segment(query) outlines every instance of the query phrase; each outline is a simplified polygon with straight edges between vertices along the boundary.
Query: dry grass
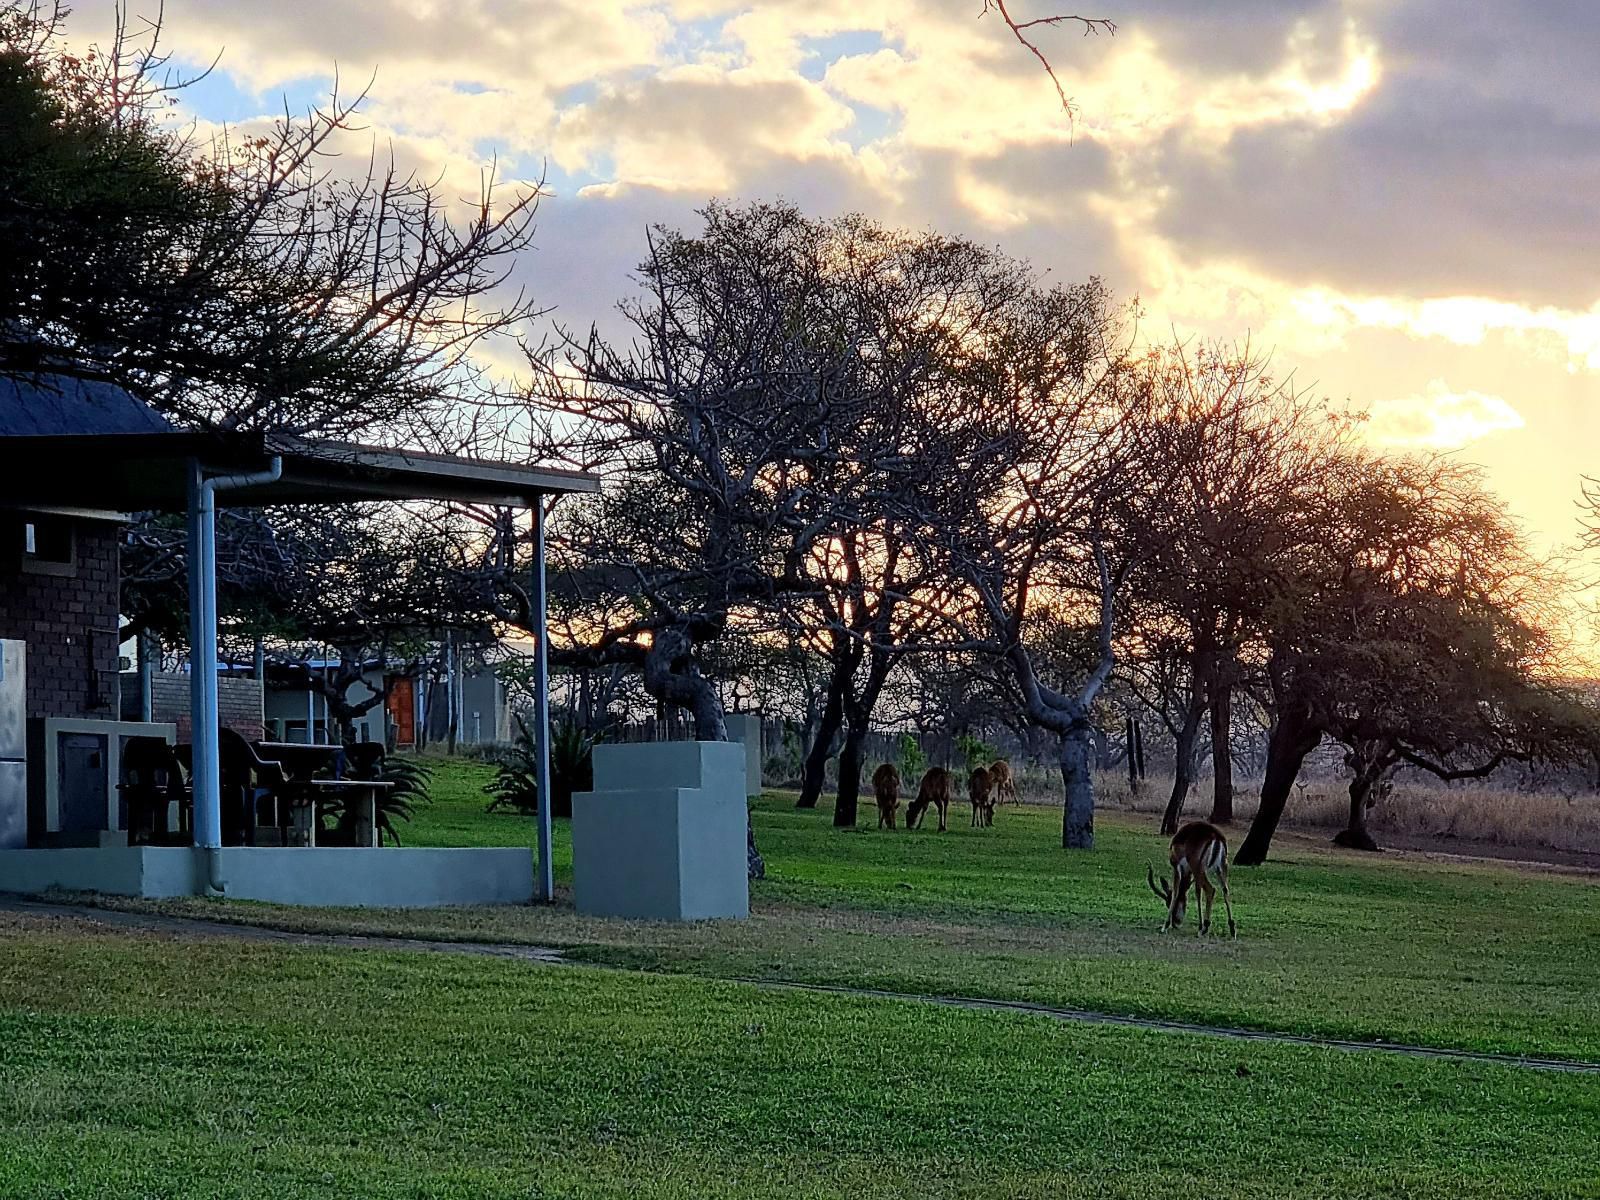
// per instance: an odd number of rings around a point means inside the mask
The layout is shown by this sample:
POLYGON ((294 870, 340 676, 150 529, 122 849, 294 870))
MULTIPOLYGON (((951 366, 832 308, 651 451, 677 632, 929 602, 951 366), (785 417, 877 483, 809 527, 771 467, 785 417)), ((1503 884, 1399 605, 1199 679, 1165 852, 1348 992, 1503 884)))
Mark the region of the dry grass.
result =
MULTIPOLYGON (((1469 840, 1502 847, 1572 853, 1600 853, 1600 794, 1586 793, 1570 796, 1551 791, 1531 792, 1483 784, 1432 785, 1401 781, 1390 796, 1371 811, 1367 822, 1375 837, 1469 840)), ((1349 802, 1344 779, 1314 778, 1298 786, 1285 815, 1286 826, 1332 831, 1346 826, 1349 802)), ((1171 777, 1149 777, 1135 796, 1124 773, 1102 773, 1097 780, 1097 801, 1102 807, 1137 813, 1161 813, 1171 790, 1171 777)), ((1025 803, 1052 804, 1060 803, 1059 778, 1051 769, 1029 767, 1020 772, 1019 789, 1025 803)), ((1235 815, 1241 825, 1255 816, 1260 780, 1236 780, 1235 815)), ((1210 810, 1210 778, 1192 790, 1185 812, 1202 817, 1210 810)))

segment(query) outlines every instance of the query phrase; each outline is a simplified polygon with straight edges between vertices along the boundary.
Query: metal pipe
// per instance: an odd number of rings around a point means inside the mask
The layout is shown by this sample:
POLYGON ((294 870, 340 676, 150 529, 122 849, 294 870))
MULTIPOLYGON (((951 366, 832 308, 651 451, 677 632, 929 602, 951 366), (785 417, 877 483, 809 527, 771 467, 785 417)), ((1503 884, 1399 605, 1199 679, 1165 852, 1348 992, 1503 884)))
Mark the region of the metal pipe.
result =
POLYGON ((211 668, 214 672, 215 625, 211 625, 208 632, 204 579, 207 572, 207 555, 202 517, 203 507, 212 499, 203 485, 202 469, 198 461, 190 461, 187 481, 188 507, 186 528, 189 605, 190 676, 191 776, 193 833, 195 845, 202 847, 219 843, 206 841, 213 827, 210 815, 220 807, 213 792, 208 791, 208 780, 212 777, 211 760, 216 752, 216 734, 207 735, 207 690, 204 682, 205 646, 213 647, 211 668))
POLYGON ((545 537, 542 497, 535 497, 532 507, 533 523, 533 559, 530 586, 530 607, 536 642, 534 684, 535 726, 537 737, 536 777, 538 793, 537 823, 538 859, 537 898, 543 901, 553 901, 552 802, 550 779, 550 728, 546 598, 545 537))
MULTIPOLYGON (((218 680, 217 675, 217 615, 215 517, 215 493, 278 480, 282 471, 282 459, 274 455, 267 470, 207 476, 199 461, 191 462, 189 484, 190 496, 191 704, 193 756, 193 829, 195 845, 209 851, 220 849, 221 841, 218 680)), ((209 882, 216 891, 224 890, 215 854, 209 854, 209 882)))

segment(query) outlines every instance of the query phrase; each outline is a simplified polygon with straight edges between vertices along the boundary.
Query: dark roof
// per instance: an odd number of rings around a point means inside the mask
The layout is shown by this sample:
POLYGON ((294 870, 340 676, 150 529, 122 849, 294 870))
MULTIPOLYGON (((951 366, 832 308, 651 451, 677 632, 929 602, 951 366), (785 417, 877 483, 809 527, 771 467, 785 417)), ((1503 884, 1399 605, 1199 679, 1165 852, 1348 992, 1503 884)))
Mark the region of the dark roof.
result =
POLYGON ((198 462, 211 475, 256 474, 279 462, 280 478, 218 493, 218 504, 237 507, 289 503, 336 503, 371 500, 433 499, 483 505, 521 506, 537 495, 598 491, 598 478, 581 472, 255 432, 167 432, 0 437, 0 504, 116 509, 128 511, 185 509, 189 463, 198 462))
POLYGON ((40 374, 20 378, 0 377, 0 435, 48 435, 157 433, 171 430, 168 421, 124 389, 107 382, 85 380, 58 374, 40 374))

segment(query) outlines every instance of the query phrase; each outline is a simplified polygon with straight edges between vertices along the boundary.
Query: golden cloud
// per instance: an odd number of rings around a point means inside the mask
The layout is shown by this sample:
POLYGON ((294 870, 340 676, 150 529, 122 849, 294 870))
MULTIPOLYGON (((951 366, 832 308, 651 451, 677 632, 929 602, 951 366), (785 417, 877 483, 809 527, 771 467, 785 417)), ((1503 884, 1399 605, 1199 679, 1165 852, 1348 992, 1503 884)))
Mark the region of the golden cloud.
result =
POLYGON ((1479 392, 1453 390, 1445 380, 1436 379, 1420 394, 1374 403, 1368 410, 1367 437, 1376 444, 1400 449, 1455 450, 1494 433, 1523 428, 1524 420, 1515 408, 1501 397, 1479 392))

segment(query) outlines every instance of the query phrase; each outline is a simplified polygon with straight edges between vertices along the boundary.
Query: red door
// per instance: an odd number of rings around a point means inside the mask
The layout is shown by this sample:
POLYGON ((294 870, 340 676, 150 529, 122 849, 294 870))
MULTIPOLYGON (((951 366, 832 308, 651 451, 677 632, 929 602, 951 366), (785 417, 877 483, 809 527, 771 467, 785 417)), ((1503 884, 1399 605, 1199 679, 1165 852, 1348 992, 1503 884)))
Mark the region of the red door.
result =
POLYGON ((408 676, 395 676, 389 678, 386 706, 395 730, 397 746, 411 747, 415 745, 415 710, 414 681, 408 676))

